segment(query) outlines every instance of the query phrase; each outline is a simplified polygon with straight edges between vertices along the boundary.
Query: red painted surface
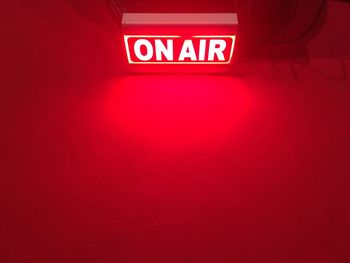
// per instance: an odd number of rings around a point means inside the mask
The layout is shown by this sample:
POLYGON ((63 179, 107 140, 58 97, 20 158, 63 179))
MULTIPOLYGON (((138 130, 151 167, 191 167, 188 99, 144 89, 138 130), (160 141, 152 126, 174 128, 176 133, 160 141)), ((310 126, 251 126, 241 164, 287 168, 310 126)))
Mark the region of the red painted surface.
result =
POLYGON ((290 62, 262 60, 241 64, 238 75, 119 75, 118 52, 113 37, 79 15, 62 1, 10 1, 2 3, 1 16, 0 115, 1 119, 0 142, 0 262, 107 262, 168 263, 257 262, 349 262, 348 248, 349 244, 350 107, 349 80, 341 77, 341 67, 335 58, 344 58, 346 66, 350 67, 347 47, 348 35, 335 32, 348 18, 345 5, 331 4, 324 31, 309 45, 311 57, 309 67, 293 63, 295 70, 290 71, 290 62), (332 75, 334 79, 324 77, 315 71, 332 75))

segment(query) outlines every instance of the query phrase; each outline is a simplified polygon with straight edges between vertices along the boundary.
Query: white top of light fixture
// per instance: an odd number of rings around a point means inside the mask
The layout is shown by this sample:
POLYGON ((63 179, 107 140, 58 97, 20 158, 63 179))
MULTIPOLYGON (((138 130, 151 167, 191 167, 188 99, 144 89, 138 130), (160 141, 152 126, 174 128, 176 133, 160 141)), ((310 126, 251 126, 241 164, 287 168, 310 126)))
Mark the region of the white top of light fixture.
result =
POLYGON ((122 19, 122 24, 125 25, 238 25, 237 13, 124 13, 122 19))

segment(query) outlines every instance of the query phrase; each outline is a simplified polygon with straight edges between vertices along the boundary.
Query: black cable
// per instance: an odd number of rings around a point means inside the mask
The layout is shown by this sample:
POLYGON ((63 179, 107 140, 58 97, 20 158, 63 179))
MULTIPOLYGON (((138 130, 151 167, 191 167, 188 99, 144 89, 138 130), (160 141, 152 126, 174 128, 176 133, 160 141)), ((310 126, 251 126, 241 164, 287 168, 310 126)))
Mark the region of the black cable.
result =
POLYGON ((289 18, 287 19, 289 19, 288 23, 286 27, 286 29, 282 34, 281 41, 285 39, 287 37, 288 33, 288 29, 290 25, 291 21, 293 21, 293 20, 296 16, 298 12, 297 12, 299 8, 300 0, 293 0, 293 5, 291 13, 289 14, 289 18))
MULTIPOLYGON (((309 69, 308 70, 317 74, 321 76, 332 80, 336 80, 345 81, 348 79, 347 75, 347 68, 344 60, 339 58, 339 59, 336 60, 338 61, 341 72, 339 76, 333 76, 323 72, 316 68, 312 67, 308 65, 304 65, 305 69, 309 69)), ((294 63, 298 63, 300 62, 296 62, 294 63)))
POLYGON ((248 0, 248 20, 247 25, 248 25, 247 27, 250 31, 251 29, 251 22, 252 6, 252 0, 248 0))
POLYGON ((279 65, 279 61, 277 57, 272 51, 270 48, 266 49, 267 53, 270 57, 270 61, 272 66, 275 70, 276 71, 280 72, 287 73, 287 74, 292 73, 294 78, 299 82, 300 81, 299 74, 301 72, 305 70, 308 70, 325 78, 333 80, 346 81, 348 78, 348 73, 347 66, 344 60, 339 58, 337 60, 339 64, 340 74, 337 76, 331 75, 318 69, 307 64, 308 63, 301 62, 297 59, 292 59, 288 61, 286 61, 289 65, 290 70, 286 71, 282 71, 275 65, 279 65), (295 64, 300 66, 299 68, 295 68, 295 64))
POLYGON ((318 10, 314 18, 311 23, 306 29, 306 30, 302 32, 299 36, 296 37, 291 39, 278 41, 274 43, 272 43, 276 45, 283 44, 288 44, 296 42, 304 38, 312 29, 315 25, 321 15, 322 12, 326 4, 327 0, 322 0, 322 1, 318 10))

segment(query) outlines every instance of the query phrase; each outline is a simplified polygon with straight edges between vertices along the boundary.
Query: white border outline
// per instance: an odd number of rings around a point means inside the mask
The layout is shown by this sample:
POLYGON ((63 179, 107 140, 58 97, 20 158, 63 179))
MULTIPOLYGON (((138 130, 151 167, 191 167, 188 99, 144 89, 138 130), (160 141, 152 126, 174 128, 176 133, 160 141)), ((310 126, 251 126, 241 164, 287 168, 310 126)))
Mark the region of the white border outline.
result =
POLYGON ((131 60, 131 58, 128 41, 129 38, 139 37, 140 38, 144 37, 145 38, 177 38, 181 38, 181 36, 175 35, 124 35, 124 39, 125 47, 129 64, 165 64, 172 65, 176 64, 178 65, 182 64, 183 65, 187 64, 194 65, 217 65, 230 64, 232 59, 235 44, 236 36, 237 35, 200 35, 192 36, 192 38, 231 38, 232 40, 232 44, 230 52, 229 60, 228 61, 220 62, 170 62, 136 62, 131 60))

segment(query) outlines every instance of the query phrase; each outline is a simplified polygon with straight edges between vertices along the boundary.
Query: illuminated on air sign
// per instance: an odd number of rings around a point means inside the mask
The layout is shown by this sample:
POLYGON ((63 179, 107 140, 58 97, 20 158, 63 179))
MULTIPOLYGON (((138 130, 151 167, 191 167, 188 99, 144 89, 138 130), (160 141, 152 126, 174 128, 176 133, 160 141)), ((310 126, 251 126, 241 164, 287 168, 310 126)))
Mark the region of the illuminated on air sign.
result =
POLYGON ((149 36, 125 35, 124 40, 129 64, 201 64, 227 64, 231 62, 232 55, 234 50, 235 36, 195 36, 191 37, 171 36, 149 36))
POLYGON ((155 14, 145 13, 124 13, 122 22, 124 33, 124 41, 128 63, 131 64, 229 64, 232 59, 235 44, 237 27, 238 23, 236 14, 231 13, 209 14, 204 14, 200 13, 194 14, 183 14, 177 13, 169 14, 159 13, 155 14))

